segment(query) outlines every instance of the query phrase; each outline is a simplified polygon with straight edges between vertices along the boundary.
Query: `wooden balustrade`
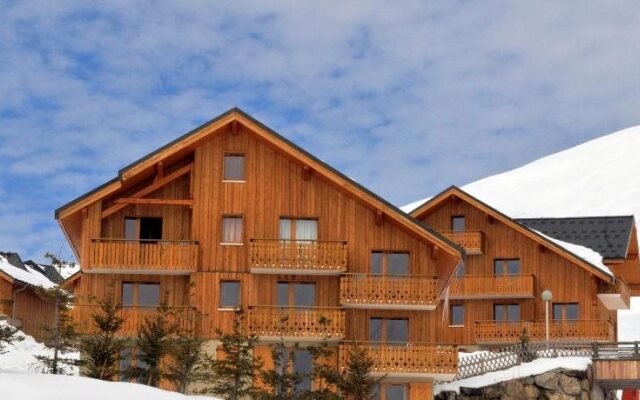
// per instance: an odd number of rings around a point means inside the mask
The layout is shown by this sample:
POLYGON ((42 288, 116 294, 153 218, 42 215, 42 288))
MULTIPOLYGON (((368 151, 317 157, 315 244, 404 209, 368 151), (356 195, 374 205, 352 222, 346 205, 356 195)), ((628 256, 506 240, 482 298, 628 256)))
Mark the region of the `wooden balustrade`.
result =
MULTIPOLYGON (((373 362, 371 373, 374 376, 386 376, 392 379, 396 379, 400 377, 415 378, 419 376, 443 379, 451 379, 456 375, 458 367, 458 354, 456 346, 440 346, 418 343, 388 344, 381 343, 357 344, 366 351, 373 362)), ((339 349, 339 365, 342 370, 346 369, 349 358, 353 350, 353 344, 340 344, 339 349)))
POLYGON ((345 311, 337 308, 310 308, 263 306, 248 307, 248 319, 249 331, 255 334, 263 340, 276 340, 282 337, 301 341, 308 340, 320 340, 326 337, 332 340, 339 340, 343 338, 346 332, 345 311))
MULTIPOLYGON (((520 340, 525 329, 531 341, 541 341, 546 340, 546 334, 545 321, 476 321, 474 335, 477 343, 490 344, 516 342, 520 340)), ((549 323, 549 336, 551 340, 594 341, 607 341, 614 340, 615 336, 614 327, 610 322, 603 320, 551 320, 549 323)))
POLYGON ((341 276, 340 283, 340 303, 345 307, 357 308, 400 309, 433 309, 437 306, 438 282, 437 277, 405 276, 354 274, 341 276))
POLYGON ((504 298, 534 298, 534 275, 465 275, 467 276, 454 277, 449 288, 449 299, 481 299, 504 298))
POLYGON ((184 274, 196 271, 198 262, 198 243, 193 241, 143 240, 109 239, 92 239, 89 251, 89 263, 82 271, 87 272, 104 272, 145 273, 184 274))
POLYGON ((484 251, 484 234, 480 231, 440 231, 439 233, 465 249, 465 252, 469 255, 481 255, 484 251))
POLYGON ((251 272, 272 274, 285 273, 338 275, 347 270, 348 256, 346 241, 289 240, 271 239, 251 239, 249 247, 249 264, 251 272))
MULTIPOLYGON (((158 312, 156 307, 130 306, 132 307, 120 307, 118 314, 124 320, 123 325, 119 335, 124 336, 135 336, 138 328, 146 318, 156 315, 158 312)), ((89 334, 96 331, 93 320, 93 315, 102 313, 100 306, 93 304, 80 304, 73 307, 70 314, 73 319, 78 325, 78 329, 81 334, 89 334)), ((187 306, 181 306, 177 307, 170 307, 169 312, 169 323, 175 323, 180 329, 193 329, 195 321, 194 308, 187 306)))
POLYGON ((610 310, 626 309, 630 309, 630 298, 631 296, 629 287, 622 277, 617 277, 615 283, 598 282, 598 297, 606 308, 610 310))

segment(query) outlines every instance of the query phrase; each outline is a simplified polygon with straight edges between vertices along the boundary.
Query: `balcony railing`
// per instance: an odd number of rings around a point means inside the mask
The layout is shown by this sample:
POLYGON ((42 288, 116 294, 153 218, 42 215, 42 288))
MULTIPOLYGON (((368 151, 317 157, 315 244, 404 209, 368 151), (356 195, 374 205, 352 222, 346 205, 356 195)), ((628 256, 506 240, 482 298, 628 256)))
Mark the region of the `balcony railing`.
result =
POLYGON ((274 274, 287 273, 319 275, 339 275, 347 270, 348 254, 346 241, 285 240, 275 239, 251 239, 249 249, 249 264, 251 272, 256 273, 274 274))
POLYGON ((449 294, 449 299, 485 299, 508 298, 534 298, 534 275, 465 275, 467 276, 454 277, 450 285, 449 294))
MULTIPOLYGON (((477 343, 487 344, 510 343, 520 341, 525 330, 531 341, 541 341, 546 340, 546 334, 545 321, 476 321, 474 335, 477 343)), ((609 341, 614 340, 615 336, 614 327, 610 322, 602 320, 551 320, 549 323, 549 336, 551 340, 594 341, 609 341)))
POLYGON ((359 274, 349 274, 341 277, 340 284, 340 300, 343 307, 358 308, 391 309, 399 309, 432 310, 437 306, 438 282, 436 277, 379 275, 359 274))
MULTIPOLYGON (((137 334, 138 328, 146 318, 153 317, 158 312, 156 307, 136 306, 127 306, 119 308, 118 315, 124 319, 122 328, 117 334, 121 336, 133 336, 137 334)), ((93 304, 75 304, 71 311, 71 316, 78 325, 78 329, 81 334, 86 334, 96 332, 94 324, 93 315, 102 314, 100 306, 93 304)), ((174 324, 181 329, 194 328, 195 319, 193 314, 194 308, 187 306, 178 306, 169 308, 169 323, 174 324)))
MULTIPOLYGON (((373 361, 371 375, 381 377, 398 382, 403 380, 412 381, 417 381, 421 379, 430 379, 449 380, 456 376, 458 365, 458 353, 455 346, 437 346, 419 343, 387 344, 389 343, 368 343, 357 345, 365 350, 373 361)), ((339 348, 339 365, 342 370, 346 369, 353 344, 341 344, 339 348)))
POLYGON ((196 271, 198 262, 198 243, 194 241, 144 240, 114 239, 101 239, 92 239, 89 251, 89 263, 82 271, 89 272, 96 272, 111 273, 115 272, 128 273, 152 273, 175 274, 186 274, 196 271))
POLYGON ((479 231, 442 231, 438 233, 440 233, 447 238, 465 249, 466 253, 470 255, 478 255, 483 254, 484 250, 484 236, 483 232, 479 231))
POLYGON ((615 283, 609 284, 601 281, 598 285, 598 297, 606 308, 610 310, 629 309, 630 307, 630 290, 623 278, 617 276, 615 283))
POLYGON ((341 340, 346 334, 345 311, 338 308, 312 308, 265 306, 253 306, 248 309, 248 321, 249 331, 264 341, 277 340, 283 338, 287 340, 306 341, 314 341, 321 340, 325 337, 330 340, 341 340))

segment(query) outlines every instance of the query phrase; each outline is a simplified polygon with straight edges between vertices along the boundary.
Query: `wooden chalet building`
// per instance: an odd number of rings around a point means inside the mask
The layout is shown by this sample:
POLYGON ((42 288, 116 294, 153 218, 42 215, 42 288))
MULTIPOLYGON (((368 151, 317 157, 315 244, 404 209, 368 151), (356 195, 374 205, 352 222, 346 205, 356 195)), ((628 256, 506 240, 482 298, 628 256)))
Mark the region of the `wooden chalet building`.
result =
POLYGON ((437 325, 436 343, 455 343, 470 348, 485 347, 517 342, 525 330, 532 341, 545 340, 545 303, 540 295, 547 289, 552 293, 550 308, 550 339, 560 340, 609 341, 616 339, 616 310, 630 308, 630 289, 625 280, 636 283, 640 268, 635 227, 632 217, 514 220, 456 187, 451 187, 427 201, 411 212, 412 216, 427 224, 465 249, 466 257, 464 265, 457 270, 446 295, 448 302, 440 302, 438 314, 447 314, 448 325, 437 325), (604 255, 604 262, 592 249, 604 255))
MULTIPOLYGON (((473 330, 461 329, 449 338, 449 328, 441 329, 443 300, 455 270, 462 268, 463 251, 455 242, 411 217, 239 110, 233 109, 119 171, 119 176, 57 210, 56 216, 82 268, 73 278, 73 287, 79 302, 73 310, 80 323, 87 324, 96 305, 87 299, 104 296, 111 281, 115 281, 116 294, 126 320, 125 334, 132 334, 143 317, 153 312, 166 292, 171 307, 182 310, 194 306, 208 315, 198 327, 199 334, 214 341, 214 329, 230 330, 235 307, 247 308, 246 329, 260 336, 259 354, 270 368, 269 344, 282 337, 290 344, 317 342, 327 336, 336 352, 335 363, 344 365, 348 349, 354 339, 363 343, 375 361, 374 374, 384 377, 381 400, 430 398, 433 379, 453 379, 457 370, 457 348, 450 345, 473 338, 473 330), (321 316, 331 320, 327 325, 318 324, 321 316)), ((606 283, 611 277, 579 260, 558 257, 577 271, 606 283)), ((310 368, 310 356, 302 347, 295 368, 310 368)), ((583 312, 593 319, 599 306, 588 305, 583 312)), ((524 294, 534 296, 533 288, 524 294)), ((586 302, 586 293, 578 300, 586 302)))

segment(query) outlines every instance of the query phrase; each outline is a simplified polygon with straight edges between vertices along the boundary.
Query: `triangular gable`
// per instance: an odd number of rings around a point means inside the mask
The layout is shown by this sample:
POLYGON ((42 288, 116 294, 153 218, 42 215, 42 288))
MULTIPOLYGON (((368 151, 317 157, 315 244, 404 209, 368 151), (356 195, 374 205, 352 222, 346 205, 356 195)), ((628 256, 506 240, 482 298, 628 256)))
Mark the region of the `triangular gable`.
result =
POLYGON ((440 205, 447 200, 453 195, 481 210, 492 217, 549 249, 564 258, 580 266, 591 273, 606 281, 611 281, 615 278, 606 273, 591 263, 583 259, 535 231, 525 226, 508 216, 464 191, 456 186, 450 186, 450 187, 431 198, 410 212, 413 217, 420 218, 425 215, 428 211, 440 205))
MULTIPOLYGON (((455 256, 460 256, 465 253, 462 248, 426 225, 418 221, 388 202, 274 131, 253 118, 238 108, 234 108, 206 123, 124 168, 119 171, 118 177, 81 196, 56 210, 56 218, 60 220, 73 214, 90 204, 114 193, 122 187, 124 182, 140 174, 148 173, 154 169, 156 164, 169 158, 192 150, 205 140, 229 124, 241 124, 255 134, 281 151, 321 174, 327 179, 360 199, 389 218, 455 256)), ((67 234, 64 224, 60 223, 62 229, 67 234)))

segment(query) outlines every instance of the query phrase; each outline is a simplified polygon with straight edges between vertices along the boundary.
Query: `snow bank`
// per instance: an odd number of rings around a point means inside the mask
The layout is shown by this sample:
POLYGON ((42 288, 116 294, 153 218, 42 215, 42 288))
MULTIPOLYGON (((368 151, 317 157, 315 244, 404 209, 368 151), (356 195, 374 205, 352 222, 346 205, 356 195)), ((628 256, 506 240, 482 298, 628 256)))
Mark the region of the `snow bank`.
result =
POLYGON ((27 271, 16 267, 9 262, 6 257, 0 255, 0 270, 1 270, 13 278, 22 282, 35 286, 46 288, 51 288, 55 286, 55 284, 43 275, 29 267, 27 271))
POLYGON ((587 369, 591 363, 591 359, 587 357, 564 357, 560 358, 553 358, 537 359, 529 363, 525 363, 505 370, 490 373, 457 381, 435 385, 434 390, 434 394, 444 391, 454 391, 459 392, 460 387, 478 388, 491 385, 496 383, 544 373, 551 370, 559 368, 582 371, 587 369))
MULTIPOLYGON (((40 355, 51 355, 52 351, 40 343, 36 342, 34 338, 21 332, 21 335, 24 336, 24 340, 8 346, 3 350, 7 352, 0 355, 0 372, 40 372, 41 368, 35 356, 40 355)), ((79 359, 79 353, 71 353, 64 356, 79 359)), ((0 321, 0 326, 7 323, 3 321, 0 321)), ((78 373, 77 368, 73 372, 76 376, 78 373)))
POLYGON ((202 399, 211 400, 215 398, 202 396, 186 396, 178 393, 166 391, 138 384, 119 382, 108 382, 81 377, 39 374, 0 372, 0 391, 2 399, 39 400, 43 399, 52 400, 127 400, 131 399, 140 400, 167 400, 202 399))

